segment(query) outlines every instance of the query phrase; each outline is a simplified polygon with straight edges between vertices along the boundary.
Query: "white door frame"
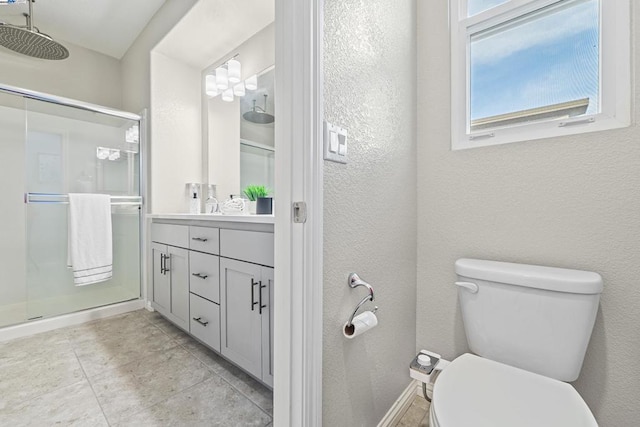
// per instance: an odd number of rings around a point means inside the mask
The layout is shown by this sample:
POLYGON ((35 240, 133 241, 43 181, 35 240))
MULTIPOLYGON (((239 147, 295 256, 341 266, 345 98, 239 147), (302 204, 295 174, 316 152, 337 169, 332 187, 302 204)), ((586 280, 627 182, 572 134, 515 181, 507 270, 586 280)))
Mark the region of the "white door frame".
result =
POLYGON ((276 221, 275 226, 274 367, 274 426, 322 426, 322 288, 322 203, 323 199, 322 112, 322 0, 276 0, 276 83, 276 173, 275 178, 277 193, 275 200, 276 221), (304 201, 307 206, 307 218, 305 224, 293 223, 293 201, 304 201))

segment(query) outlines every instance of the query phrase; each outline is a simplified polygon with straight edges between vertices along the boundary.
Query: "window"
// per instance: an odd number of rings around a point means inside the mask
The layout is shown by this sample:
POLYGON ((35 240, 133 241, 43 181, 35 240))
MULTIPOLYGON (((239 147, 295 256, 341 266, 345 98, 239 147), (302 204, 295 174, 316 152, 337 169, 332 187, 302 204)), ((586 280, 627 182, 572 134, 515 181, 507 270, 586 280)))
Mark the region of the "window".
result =
POLYGON ((452 150, 603 130, 628 126, 630 121, 630 63, 629 0, 451 0, 452 7, 452 150))

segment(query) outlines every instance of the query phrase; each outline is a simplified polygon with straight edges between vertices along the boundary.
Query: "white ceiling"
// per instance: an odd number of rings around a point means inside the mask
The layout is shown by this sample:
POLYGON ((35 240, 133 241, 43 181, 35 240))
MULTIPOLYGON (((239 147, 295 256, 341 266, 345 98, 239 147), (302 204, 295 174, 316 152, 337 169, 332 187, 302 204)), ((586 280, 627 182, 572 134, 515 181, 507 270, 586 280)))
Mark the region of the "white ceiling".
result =
MULTIPOLYGON (((42 32, 51 36, 57 41, 66 41, 120 59, 126 52, 159 8, 164 4, 165 0, 36 0, 33 6, 34 25, 42 32)), ((24 25, 25 21, 22 13, 28 10, 28 4, 0 6, 0 20, 11 24, 24 25)))
POLYGON ((274 21, 275 17, 275 0, 200 0, 154 49, 168 56, 182 61, 196 68, 202 69, 229 52, 274 21))

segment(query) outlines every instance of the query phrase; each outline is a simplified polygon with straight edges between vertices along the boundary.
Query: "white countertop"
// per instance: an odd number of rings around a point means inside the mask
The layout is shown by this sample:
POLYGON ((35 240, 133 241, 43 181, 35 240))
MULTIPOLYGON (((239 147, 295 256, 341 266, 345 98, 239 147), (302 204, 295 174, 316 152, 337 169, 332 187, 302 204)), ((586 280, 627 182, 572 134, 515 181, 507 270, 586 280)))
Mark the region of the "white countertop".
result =
POLYGON ((146 218, 157 219, 184 220, 211 221, 222 221, 229 222, 250 223, 273 224, 275 223, 275 215, 232 215, 210 214, 198 214, 176 213, 171 214, 148 214, 146 218))

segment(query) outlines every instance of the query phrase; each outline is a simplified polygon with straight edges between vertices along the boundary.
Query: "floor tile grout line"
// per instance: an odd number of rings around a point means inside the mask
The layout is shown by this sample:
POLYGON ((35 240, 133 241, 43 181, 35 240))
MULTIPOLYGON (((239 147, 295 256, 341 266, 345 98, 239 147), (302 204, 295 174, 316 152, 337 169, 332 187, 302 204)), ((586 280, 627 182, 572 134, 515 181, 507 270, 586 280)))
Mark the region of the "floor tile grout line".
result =
POLYGON ((72 348, 72 349, 85 378, 90 388, 106 422, 108 426, 111 426, 111 424, 105 413, 101 403, 91 381, 84 368, 75 350, 75 348, 72 348))
MULTIPOLYGON (((181 390, 180 390, 173 394, 159 401, 154 403, 147 406, 142 407, 138 410, 128 415, 128 417, 132 417, 140 413, 145 410, 152 408, 161 404, 167 401, 172 398, 176 397, 177 395, 186 391, 196 386, 204 383, 213 379, 214 378, 210 377, 201 380, 196 383, 181 390)), ((122 420, 119 424, 126 420, 122 420)))
MULTIPOLYGON (((261 411, 271 418, 273 418, 271 414, 249 396, 217 372, 210 367, 207 363, 200 358, 193 352, 187 348, 184 344, 179 342, 176 338, 173 337, 156 323, 150 322, 150 323, 166 335, 170 339, 174 341, 180 347, 201 363, 203 366, 221 379, 240 394, 248 400, 261 411)), ((195 342, 199 342, 188 335, 186 336, 195 342)), ((178 328, 182 332, 186 334, 186 332, 178 328)))
POLYGON ((271 418, 273 418, 272 414, 270 414, 249 396, 217 372, 208 365, 194 353, 187 348, 183 346, 181 347, 195 358, 214 374, 224 381, 231 387, 248 400, 261 411, 263 412, 271 418))

